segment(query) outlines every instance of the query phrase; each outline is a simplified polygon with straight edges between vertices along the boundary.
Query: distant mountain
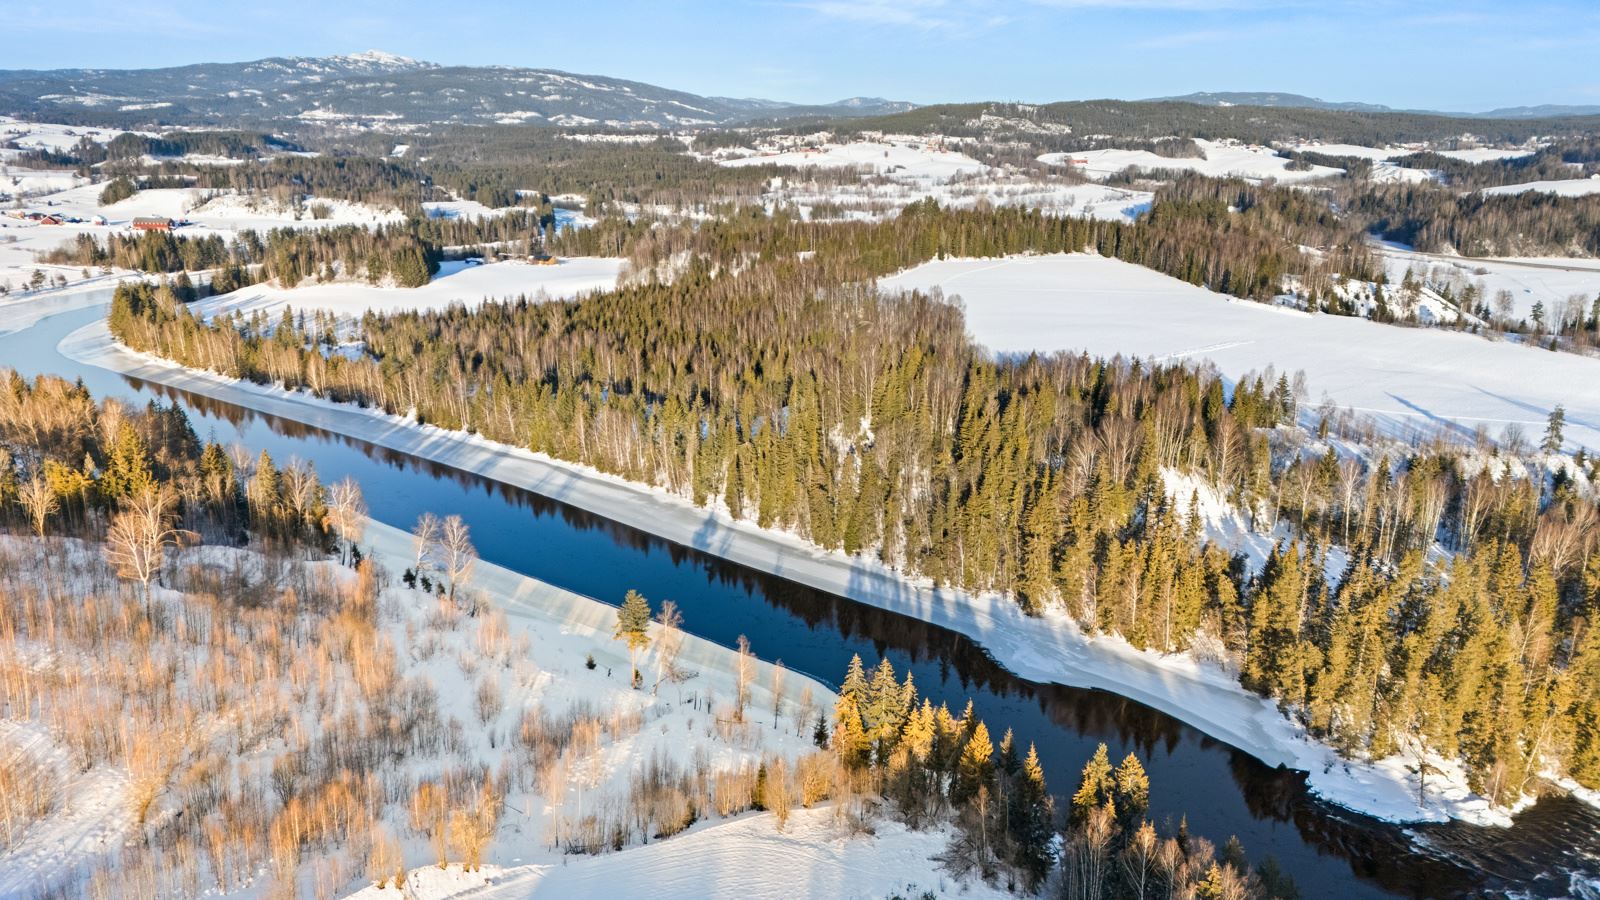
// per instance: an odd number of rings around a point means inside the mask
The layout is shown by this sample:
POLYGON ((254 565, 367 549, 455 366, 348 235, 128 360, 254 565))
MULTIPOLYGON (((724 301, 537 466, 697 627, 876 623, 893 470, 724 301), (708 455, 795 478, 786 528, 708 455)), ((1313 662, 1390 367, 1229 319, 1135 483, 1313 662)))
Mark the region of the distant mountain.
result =
POLYGON ((835 116, 887 114, 911 109, 913 105, 874 98, 853 98, 821 107, 764 100, 700 96, 632 81, 542 69, 495 66, 444 66, 377 51, 330 57, 281 57, 241 63, 216 63, 141 70, 70 69, 42 71, 0 70, 0 112, 75 123, 231 126, 295 121, 330 125, 539 124, 633 128, 712 125, 825 113, 835 116))
POLYGON ((1179 96, 1152 98, 1144 102, 1182 102, 1214 107, 1231 106, 1251 106, 1382 113, 1387 112, 1404 112, 1463 118, 1498 119, 1541 119, 1600 115, 1600 105, 1581 106, 1571 105, 1544 105, 1509 107, 1480 112, 1457 112, 1426 110, 1400 110, 1385 105, 1354 102, 1333 102, 1291 93, 1265 92, 1197 92, 1179 96))
POLYGON ((1363 112, 1391 112, 1391 108, 1383 105, 1354 102, 1333 102, 1291 93, 1269 92, 1196 92, 1179 96, 1151 98, 1146 102, 1182 102, 1208 106, 1251 106, 1301 108, 1363 112))
POLYGON ((1509 107, 1497 109, 1473 115, 1483 118, 1519 119, 1526 118, 1549 118, 1600 115, 1600 105, 1579 106, 1575 105, 1546 105, 1509 107))

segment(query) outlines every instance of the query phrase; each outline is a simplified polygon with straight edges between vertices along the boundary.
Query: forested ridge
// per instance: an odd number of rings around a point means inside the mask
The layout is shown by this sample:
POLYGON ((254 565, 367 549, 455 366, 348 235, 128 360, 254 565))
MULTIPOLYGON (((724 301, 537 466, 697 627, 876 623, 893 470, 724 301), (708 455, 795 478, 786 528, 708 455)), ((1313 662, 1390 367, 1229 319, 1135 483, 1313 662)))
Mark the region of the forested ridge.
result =
POLYGON ((400 287, 425 285, 447 251, 457 254, 473 250, 530 255, 542 252, 555 221, 549 209, 529 208, 492 216, 465 218, 413 218, 402 222, 371 226, 349 225, 318 229, 277 228, 265 232, 243 231, 230 242, 219 236, 187 237, 163 231, 108 234, 103 242, 85 233, 45 257, 50 262, 90 267, 118 266, 154 274, 214 269, 211 287, 217 294, 260 280, 273 280, 288 288, 307 280, 360 279, 373 284, 388 279, 400 287))
MULTIPOLYGON (((883 225, 824 226, 749 217, 691 232, 643 230, 625 237, 641 264, 696 251, 672 281, 651 280, 571 302, 513 302, 365 319, 366 358, 324 356, 303 320, 198 322, 167 288, 123 286, 113 307, 112 331, 129 345, 224 374, 299 387, 578 462, 797 534, 825 548, 872 555, 904 571, 968 589, 1007 591, 1030 611, 1059 603, 1090 631, 1120 634, 1139 647, 1231 658, 1247 686, 1279 699, 1284 709, 1351 756, 1389 755, 1411 734, 1464 762, 1476 788, 1503 802, 1530 790, 1546 767, 1600 785, 1600 638, 1589 624, 1600 601, 1599 515, 1587 481, 1600 474, 1585 456, 1545 481, 1513 474, 1524 465, 1515 452, 1442 443, 1361 451, 1360 432, 1330 410, 1316 439, 1293 428, 1303 393, 1287 378, 1246 380, 1230 392, 1214 372, 1063 354, 995 359, 967 340, 960 310, 931 296, 882 296, 868 285, 870 276, 939 255, 1075 249, 1129 233, 1128 229, 1012 211, 957 213, 924 206, 883 225), (1164 472, 1192 472, 1252 515, 1288 521, 1297 532, 1257 573, 1199 537, 1190 497, 1167 495, 1164 472), (1349 566, 1330 582, 1323 573, 1330 545, 1348 548, 1349 566), (1437 544, 1451 555, 1430 563, 1437 544)), ((614 240, 599 231, 573 241, 614 240)))

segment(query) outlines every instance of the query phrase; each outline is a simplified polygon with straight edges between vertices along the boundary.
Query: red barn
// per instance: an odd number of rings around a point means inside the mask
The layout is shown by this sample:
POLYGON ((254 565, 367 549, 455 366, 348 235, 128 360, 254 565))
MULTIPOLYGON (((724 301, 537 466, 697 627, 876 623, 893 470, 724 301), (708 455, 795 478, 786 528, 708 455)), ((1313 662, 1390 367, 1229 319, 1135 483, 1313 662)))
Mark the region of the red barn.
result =
POLYGON ((137 230, 146 231, 171 231, 173 227, 173 221, 167 218, 155 217, 137 217, 132 220, 132 227, 137 230))

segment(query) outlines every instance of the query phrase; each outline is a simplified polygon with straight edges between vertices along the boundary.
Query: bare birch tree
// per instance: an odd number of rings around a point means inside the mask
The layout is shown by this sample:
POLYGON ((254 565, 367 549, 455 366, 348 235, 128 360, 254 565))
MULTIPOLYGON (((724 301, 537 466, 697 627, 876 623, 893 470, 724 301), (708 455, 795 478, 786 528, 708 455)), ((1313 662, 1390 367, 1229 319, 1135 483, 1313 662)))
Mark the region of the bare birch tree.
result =
POLYGON ((190 534, 175 527, 174 505, 175 499, 170 485, 148 486, 125 500, 124 508, 114 515, 108 534, 105 555, 121 577, 137 581, 141 584, 145 600, 149 601, 149 585, 159 572, 164 561, 165 547, 178 544, 190 534))
POLYGON ((442 527, 440 519, 433 512, 425 512, 419 516, 412 531, 414 551, 414 571, 420 576, 433 559, 436 553, 442 527))
POLYGON ((780 659, 773 666, 771 691, 773 704, 773 726, 775 730, 781 718, 784 705, 784 686, 786 670, 780 659))
POLYGON ((737 641, 736 672, 736 690, 734 720, 743 723, 745 710, 749 700, 751 683, 754 677, 754 659, 750 649, 750 643, 747 636, 740 634, 737 641))
POLYGON ((683 635, 681 629, 683 618, 676 604, 670 600, 663 600, 655 618, 660 629, 657 641, 656 664, 656 673, 652 691, 653 695, 657 693, 660 685, 664 679, 677 680, 676 660, 682 644, 683 635))
POLYGON ((53 489, 39 474, 35 473, 32 478, 20 487, 19 497, 37 535, 43 538, 49 517, 61 507, 53 489))
POLYGON ((352 478, 346 477, 333 485, 329 493, 325 523, 336 535, 340 543, 340 559, 342 563, 348 560, 349 551, 360 538, 363 532, 367 509, 359 486, 352 478))
POLYGON ((441 560, 450 583, 449 590, 449 598, 454 602, 459 583, 469 574, 477 558, 477 553, 470 540, 469 528, 459 515, 451 515, 444 520, 441 527, 440 546, 441 560))

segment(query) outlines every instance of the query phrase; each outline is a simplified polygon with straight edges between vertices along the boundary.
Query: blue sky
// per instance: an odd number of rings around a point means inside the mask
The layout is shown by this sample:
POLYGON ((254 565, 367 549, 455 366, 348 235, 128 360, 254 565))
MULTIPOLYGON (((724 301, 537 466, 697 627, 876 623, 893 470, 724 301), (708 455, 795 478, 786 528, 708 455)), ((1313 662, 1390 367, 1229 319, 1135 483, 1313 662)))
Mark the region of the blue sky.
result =
POLYGON ((136 0, 0 0, 0 19, 7 33, 0 68, 145 67, 287 55, 324 55, 376 48, 447 64, 507 64, 623 77, 699 93, 817 102, 861 94, 927 102, 991 99, 1037 101, 1107 97, 1140 98, 1207 90, 1274 90, 1413 108, 1468 110, 1537 103, 1600 104, 1600 0, 1555 0, 1533 3, 1424 0, 681 0, 479 0, 444 4, 396 0, 136 0))

